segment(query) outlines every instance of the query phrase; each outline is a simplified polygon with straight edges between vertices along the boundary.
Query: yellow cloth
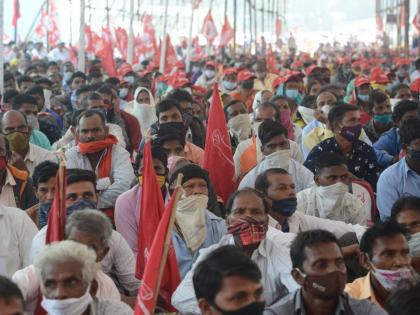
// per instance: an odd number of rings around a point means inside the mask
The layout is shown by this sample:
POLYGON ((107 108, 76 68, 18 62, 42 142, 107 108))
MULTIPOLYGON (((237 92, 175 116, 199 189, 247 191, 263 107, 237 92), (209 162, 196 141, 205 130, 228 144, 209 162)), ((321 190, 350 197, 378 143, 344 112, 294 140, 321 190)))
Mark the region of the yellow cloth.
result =
POLYGON ((273 87, 272 86, 273 82, 278 76, 272 73, 267 73, 266 78, 265 76, 264 81, 262 81, 256 78, 255 80, 254 78, 254 89, 257 90, 266 90, 273 91, 273 87))
POLYGON ((303 137, 302 142, 303 140, 303 148, 305 153, 307 154, 317 145, 321 142, 325 140, 334 136, 333 132, 331 130, 327 129, 326 125, 323 124, 316 127, 310 131, 307 135, 303 137))
POLYGON ((382 308, 382 307, 379 303, 373 291, 373 289, 370 282, 370 272, 364 277, 362 277, 355 280, 351 283, 348 283, 345 287, 344 291, 349 294, 352 298, 357 299, 367 299, 376 304, 382 308))

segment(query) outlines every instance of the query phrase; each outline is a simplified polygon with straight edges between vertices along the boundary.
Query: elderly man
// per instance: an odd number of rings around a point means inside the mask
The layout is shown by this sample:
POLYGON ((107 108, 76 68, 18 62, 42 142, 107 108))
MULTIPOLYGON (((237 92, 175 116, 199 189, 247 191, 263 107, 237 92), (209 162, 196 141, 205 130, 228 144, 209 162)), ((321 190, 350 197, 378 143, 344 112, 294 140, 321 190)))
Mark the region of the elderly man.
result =
POLYGON ((239 249, 250 257, 252 261, 256 263, 261 271, 262 275, 262 284, 264 288, 263 294, 265 301, 268 306, 289 292, 293 292, 298 287, 296 283, 292 278, 290 272, 292 268, 287 247, 294 238, 294 234, 283 233, 272 228, 268 224, 268 207, 262 195, 256 190, 250 188, 246 188, 233 194, 227 205, 228 214, 227 221, 229 225, 227 234, 216 244, 201 251, 196 263, 175 291, 172 298, 172 303, 182 314, 200 314, 199 306, 193 288, 193 275, 198 265, 205 260, 212 253, 219 248, 226 245, 234 245, 239 249))
POLYGON ((88 110, 78 117, 78 123, 76 129, 76 138, 79 139, 79 144, 66 152, 67 164, 67 168, 77 168, 95 171, 98 178, 96 189, 99 191, 99 197, 98 208, 106 212, 109 217, 113 220, 115 202, 118 196, 129 189, 134 179, 134 174, 130 159, 129 153, 117 144, 117 139, 108 133, 108 129, 105 123, 105 117, 99 112, 95 110, 88 110))
POLYGON ((31 132, 31 128, 28 124, 25 115, 18 111, 14 110, 10 110, 3 115, 2 122, 2 132, 8 140, 12 154, 13 165, 20 169, 29 171, 32 176, 32 174, 36 165, 46 160, 56 161, 56 157, 53 153, 29 142, 31 132))
POLYGON ((128 306, 121 302, 114 300, 100 300, 95 297, 98 286, 95 280, 96 270, 96 255, 94 251, 85 245, 77 243, 73 241, 64 241, 46 246, 37 258, 35 265, 36 270, 41 283, 41 291, 43 298, 41 304, 44 309, 50 314, 56 314, 59 309, 59 313, 66 314, 70 311, 74 314, 79 314, 88 315, 92 314, 96 315, 132 314, 133 312, 128 306))
POLYGON ((169 181, 170 188, 174 184, 179 173, 184 175, 181 183, 184 193, 177 204, 176 213, 176 228, 172 239, 178 262, 181 277, 183 278, 190 269, 199 255, 199 250, 210 246, 219 242, 226 232, 226 227, 223 219, 215 215, 208 210, 209 190, 209 178, 207 172, 195 164, 188 164, 175 171, 172 175, 169 181))

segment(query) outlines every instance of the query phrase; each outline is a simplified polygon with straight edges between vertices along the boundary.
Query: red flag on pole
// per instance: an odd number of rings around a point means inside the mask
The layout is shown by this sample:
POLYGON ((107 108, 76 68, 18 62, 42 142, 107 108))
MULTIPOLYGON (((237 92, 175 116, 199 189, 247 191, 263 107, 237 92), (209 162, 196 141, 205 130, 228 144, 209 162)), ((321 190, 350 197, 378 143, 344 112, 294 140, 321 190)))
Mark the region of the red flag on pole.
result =
MULTIPOLYGON (((160 290, 156 287, 157 274, 162 256, 163 245, 168 227, 164 222, 168 212, 172 212, 172 202, 165 208, 161 190, 157 181, 152 158, 150 141, 147 141, 144 147, 143 160, 142 181, 148 185, 142 185, 140 206, 141 210, 139 223, 138 250, 136 268, 136 277, 142 280, 142 285, 139 291, 138 303, 142 301, 139 309, 144 311, 137 314, 148 314, 144 310, 143 305, 153 313, 154 302, 156 299, 156 292, 158 292, 168 309, 172 309, 170 300, 173 293, 180 282, 180 278, 178 266, 174 250, 172 248, 168 254, 168 259, 163 274, 160 290), (149 300, 150 293, 152 296, 149 300)), ((169 238, 169 245, 171 243, 169 238)))
MULTIPOLYGON (((164 73, 168 73, 171 72, 178 60, 177 57, 176 52, 171 42, 171 40, 169 34, 166 37, 166 55, 165 62, 164 73)), ((160 63, 160 57, 162 49, 162 41, 159 45, 157 50, 158 52, 154 57, 153 61, 156 65, 160 63)))
POLYGON ((273 52, 271 43, 270 42, 269 47, 267 54, 267 69, 268 69, 270 73, 274 73, 275 74, 280 75, 280 73, 276 65, 276 60, 274 52, 273 52))
POLYGON ((222 47, 228 44, 234 37, 234 31, 229 22, 227 16, 225 16, 224 24, 221 31, 219 47, 222 47))
POLYGON ((201 32, 210 44, 212 44, 213 41, 216 37, 218 33, 211 13, 211 10, 209 10, 203 22, 203 24, 201 32))
POLYGON ((278 18, 276 18, 275 23, 275 31, 276 37, 280 37, 282 32, 282 21, 278 18))
POLYGON ((104 69, 108 74, 109 76, 116 77, 118 76, 115 67, 115 63, 113 55, 113 48, 111 38, 111 34, 108 28, 102 28, 102 32, 101 43, 102 44, 98 45, 98 50, 97 54, 102 60, 102 64, 104 69))
POLYGON ((121 28, 122 27, 118 27, 114 30, 115 34, 115 42, 116 46, 120 53, 123 59, 125 60, 128 58, 127 57, 128 35, 125 29, 121 28))
POLYGON ((19 0, 13 0, 13 13, 12 22, 12 26, 16 28, 18 19, 21 17, 20 8, 19 0))
POLYGON ((222 102, 219 93, 217 84, 215 83, 208 117, 206 140, 203 163, 203 168, 207 170, 209 173, 210 178, 215 188, 217 195, 221 197, 226 203, 230 195, 236 188, 235 171, 231 146, 230 139, 225 121, 222 102))

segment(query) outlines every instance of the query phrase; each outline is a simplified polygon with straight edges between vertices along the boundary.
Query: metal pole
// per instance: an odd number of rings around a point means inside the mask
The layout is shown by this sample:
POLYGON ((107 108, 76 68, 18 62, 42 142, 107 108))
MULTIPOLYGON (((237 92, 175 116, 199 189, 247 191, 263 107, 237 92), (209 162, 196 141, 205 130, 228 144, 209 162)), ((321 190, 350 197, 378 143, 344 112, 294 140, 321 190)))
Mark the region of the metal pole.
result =
POLYGON ((106 13, 107 27, 109 31, 110 29, 110 19, 109 12, 110 14, 109 0, 106 0, 106 13))
POLYGON ((84 32, 85 26, 85 0, 80 0, 80 14, 79 35, 79 43, 80 49, 79 47, 78 62, 78 69, 83 72, 85 71, 85 36, 84 32))
POLYGON ((194 8, 194 0, 190 0, 191 2, 191 15, 189 29, 189 33, 188 44, 186 60, 186 69, 187 73, 190 71, 191 61, 192 41, 192 34, 193 26, 194 8))
POLYGON ((133 28, 134 18, 134 0, 130 0, 130 10, 129 29, 128 43, 127 52, 127 61, 129 64, 133 64, 134 52, 134 32, 133 28))
POLYGON ((3 30, 4 24, 4 7, 3 0, 0 0, 0 85, 1 103, 3 103, 4 85, 4 57, 3 59, 4 53, 4 45, 3 41, 4 29, 3 30))
POLYGON ((158 70, 162 73, 164 73, 165 67, 166 52, 167 46, 167 22, 168 16, 167 18, 168 12, 168 0, 165 0, 164 20, 163 29, 163 37, 161 47, 162 47, 161 51, 160 62, 160 70, 158 70))

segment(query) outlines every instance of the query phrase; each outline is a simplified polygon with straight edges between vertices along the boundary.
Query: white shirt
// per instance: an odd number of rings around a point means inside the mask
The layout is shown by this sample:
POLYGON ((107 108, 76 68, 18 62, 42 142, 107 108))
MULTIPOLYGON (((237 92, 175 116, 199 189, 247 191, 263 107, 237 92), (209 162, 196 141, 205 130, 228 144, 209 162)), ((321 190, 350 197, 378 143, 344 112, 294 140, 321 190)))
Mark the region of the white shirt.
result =
MULTIPOLYGON (((120 285, 126 290, 133 294, 137 291, 140 284, 139 280, 135 278, 135 272, 136 262, 132 251, 128 244, 122 236, 121 234, 114 230, 113 230, 108 244, 109 250, 105 257, 100 263, 102 271, 110 276, 113 275, 117 278, 120 285)), ((45 226, 34 236, 30 250, 30 262, 33 263, 37 255, 45 245, 47 226, 45 226)))
MULTIPOLYGON (((284 233, 276 230, 269 227, 266 238, 253 253, 251 258, 258 266, 262 274, 262 281, 266 305, 269 306, 287 293, 287 291, 292 292, 299 287, 291 275, 292 265, 288 247, 296 235, 289 233, 284 233)), ((195 295, 192 279, 194 271, 198 263, 206 258, 212 252, 218 248, 227 245, 234 245, 233 235, 228 234, 223 237, 219 243, 204 249, 200 250, 200 255, 193 267, 187 274, 174 293, 172 297, 172 304, 177 310, 183 314, 201 314, 195 295)))
MULTIPOLYGON (((37 304, 38 294, 40 286, 40 281, 34 265, 30 265, 25 268, 17 271, 12 277, 12 281, 16 283, 22 293, 25 304, 25 310, 28 314, 32 314, 35 309, 37 304)), ((96 297, 101 299, 120 300, 121 298, 120 294, 112 279, 103 272, 102 270, 98 269, 95 278, 98 284, 98 289, 96 295, 96 297)))
POLYGON ((31 243, 38 230, 34 223, 26 213, 22 210, 17 208, 7 207, 0 204, 0 275, 11 277, 14 272, 30 264, 29 257, 31 243))
MULTIPOLYGON (((297 233, 315 229, 321 229, 326 230, 334 234, 338 238, 342 237, 345 233, 355 233, 359 241, 366 230, 366 227, 360 225, 354 224, 356 225, 348 224, 343 222, 320 218, 303 214, 299 212, 295 212, 294 214, 290 216, 287 220, 289 227, 289 233, 297 233)), ((269 226, 281 230, 281 225, 273 218, 269 215, 269 226)))
POLYGON ((272 159, 267 157, 263 160, 246 175, 242 180, 239 185, 239 189, 243 188, 248 187, 254 188, 257 177, 265 171, 269 169, 276 168, 281 168, 285 169, 289 173, 293 180, 295 187, 296 193, 309 187, 314 185, 313 177, 315 177, 311 171, 301 164, 289 157, 274 158, 272 159))
MULTIPOLYGON (((99 195, 98 208, 101 209, 114 207, 117 197, 124 192, 130 189, 131 185, 135 178, 133 169, 128 151, 118 145, 112 145, 112 158, 111 167, 108 185, 107 187, 97 187, 99 191, 99 195)), ((92 169, 90 162, 87 156, 81 154, 77 146, 76 146, 66 151, 67 168, 76 168, 95 171, 97 175, 100 159, 95 170, 92 169)), ((104 151, 101 158, 103 157, 105 150, 104 151)))
POLYGON ((12 207, 17 207, 14 193, 13 188, 16 184, 16 182, 13 176, 9 170, 10 169, 6 168, 6 175, 5 182, 2 188, 1 187, 0 198, 0 204, 5 206, 12 207))
POLYGON ((58 162, 57 156, 52 152, 31 143, 29 143, 29 150, 27 154, 24 159, 24 162, 31 176, 32 176, 34 170, 37 165, 44 161, 48 160, 54 162, 58 162))
POLYGON ((53 61, 60 61, 64 63, 65 62, 70 60, 69 53, 67 49, 65 47, 62 52, 58 47, 57 47, 50 51, 49 55, 48 53, 48 58, 53 61))

